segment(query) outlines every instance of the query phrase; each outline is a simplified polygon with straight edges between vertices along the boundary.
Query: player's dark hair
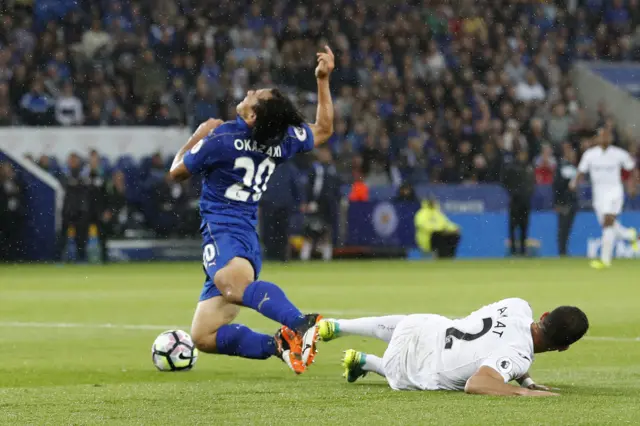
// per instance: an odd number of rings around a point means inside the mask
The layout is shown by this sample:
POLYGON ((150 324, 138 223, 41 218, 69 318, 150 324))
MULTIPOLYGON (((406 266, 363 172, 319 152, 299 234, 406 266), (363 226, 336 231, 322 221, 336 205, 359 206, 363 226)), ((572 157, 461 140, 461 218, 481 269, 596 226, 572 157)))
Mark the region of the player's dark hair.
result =
POLYGON ((252 130, 252 138, 260 144, 268 146, 274 146, 280 144, 286 135, 287 131, 290 126, 301 126, 304 121, 302 114, 298 111, 292 101, 277 89, 271 89, 271 97, 268 99, 262 99, 258 101, 254 108, 256 116, 255 123, 252 130))
POLYGON ((560 348, 571 345, 584 336, 590 326, 586 315, 583 311, 576 307, 568 306, 562 306, 555 309, 551 312, 543 319, 541 324, 545 341, 550 348, 560 348))

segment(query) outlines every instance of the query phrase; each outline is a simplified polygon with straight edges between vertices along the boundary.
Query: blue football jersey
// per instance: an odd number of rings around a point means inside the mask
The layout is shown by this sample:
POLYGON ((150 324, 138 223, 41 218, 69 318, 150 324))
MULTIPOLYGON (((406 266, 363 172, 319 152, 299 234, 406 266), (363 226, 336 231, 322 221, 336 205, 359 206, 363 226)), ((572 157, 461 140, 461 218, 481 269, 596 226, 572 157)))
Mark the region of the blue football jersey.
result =
POLYGON ((313 135, 308 125, 304 124, 300 127, 291 127, 281 144, 266 148, 251 139, 251 129, 242 118, 238 117, 235 121, 230 121, 221 125, 184 155, 184 164, 192 175, 202 174, 202 191, 200 203, 200 212, 204 221, 215 224, 246 225, 256 227, 258 202, 266 189, 270 178, 278 165, 289 159, 298 153, 310 151, 314 146, 313 135))

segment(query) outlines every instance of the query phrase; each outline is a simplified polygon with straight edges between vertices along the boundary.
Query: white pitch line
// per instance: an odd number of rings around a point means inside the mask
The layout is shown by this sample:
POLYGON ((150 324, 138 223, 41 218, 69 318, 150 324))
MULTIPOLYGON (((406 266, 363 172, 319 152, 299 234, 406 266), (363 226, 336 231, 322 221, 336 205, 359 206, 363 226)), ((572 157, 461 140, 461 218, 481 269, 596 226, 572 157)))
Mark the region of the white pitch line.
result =
MULTIPOLYGON (((139 330, 162 331, 174 329, 190 330, 190 326, 137 324, 116 324, 106 323, 102 324, 82 323, 66 323, 44 322, 31 322, 10 321, 6 322, 0 322, 0 327, 11 328, 9 327, 24 328, 52 328, 69 329, 73 328, 86 329, 106 329, 129 330, 139 330)), ((586 336, 584 340, 599 341, 624 342, 640 342, 640 337, 624 337, 602 336, 586 336)))
POLYGON ((160 330, 183 329, 189 329, 189 326, 163 325, 133 324, 116 324, 106 323, 102 324, 82 323, 65 323, 43 322, 28 322, 10 321, 8 322, 0 322, 0 327, 44 328, 75 328, 98 329, 111 329, 134 330, 160 330))

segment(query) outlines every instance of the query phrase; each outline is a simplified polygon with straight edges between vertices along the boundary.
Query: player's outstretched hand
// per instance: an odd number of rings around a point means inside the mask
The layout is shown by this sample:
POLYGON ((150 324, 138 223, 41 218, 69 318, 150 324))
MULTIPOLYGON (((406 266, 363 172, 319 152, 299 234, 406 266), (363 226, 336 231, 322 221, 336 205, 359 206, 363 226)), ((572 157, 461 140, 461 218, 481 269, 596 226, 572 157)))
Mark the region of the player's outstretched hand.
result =
POLYGON ((527 388, 531 390, 546 391, 550 392, 553 391, 557 391, 560 389, 556 388, 548 387, 544 385, 536 384, 534 383, 527 388))
POLYGON ((323 79, 327 78, 333 70, 335 66, 334 55, 332 51, 329 46, 325 46, 325 52, 317 52, 317 60, 318 64, 315 70, 315 75, 317 79, 323 79))

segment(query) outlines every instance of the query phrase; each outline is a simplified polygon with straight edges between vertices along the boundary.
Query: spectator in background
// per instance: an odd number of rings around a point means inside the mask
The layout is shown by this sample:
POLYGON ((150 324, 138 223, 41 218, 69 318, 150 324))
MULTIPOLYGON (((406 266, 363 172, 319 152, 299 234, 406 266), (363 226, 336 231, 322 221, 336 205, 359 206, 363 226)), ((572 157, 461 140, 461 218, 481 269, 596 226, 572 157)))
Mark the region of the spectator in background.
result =
POLYGON ((26 124, 36 126, 44 126, 53 124, 53 99, 44 92, 44 87, 41 78, 37 78, 31 85, 31 90, 23 96, 20 101, 20 105, 23 118, 26 124))
POLYGON ((65 190, 65 195, 62 214, 62 225, 59 240, 59 253, 60 259, 65 259, 65 250, 70 239, 72 239, 77 249, 77 259, 80 261, 86 261, 86 248, 88 228, 90 223, 90 181, 88 177, 82 173, 82 162, 80 158, 76 153, 71 153, 67 161, 67 165, 61 178, 61 182, 65 190))
POLYGON ((94 19, 91 26, 90 30, 83 34, 81 43, 78 47, 79 51, 88 59, 91 59, 99 53, 106 53, 111 47, 111 36, 103 30, 102 25, 99 19, 94 19))
POLYGON ((368 202, 370 199, 369 192, 369 188, 364 179, 363 175, 360 173, 358 173, 351 186, 348 198, 350 202, 368 202))
POLYGON ((547 185, 552 184, 557 166, 552 147, 548 143, 542 146, 541 153, 534 161, 536 183, 540 185, 547 185))
POLYGON ((106 124, 102 117, 103 113, 102 108, 99 104, 95 103, 90 106, 89 114, 84 123, 85 126, 95 127, 100 126, 106 124))
POLYGON ((260 201, 261 227, 261 239, 264 245, 266 259, 284 262, 289 260, 290 255, 289 251, 290 219, 294 211, 300 204, 300 193, 297 182, 299 172, 292 163, 288 162, 276 168, 271 178, 267 190, 262 196, 260 201))
POLYGON ((413 185, 405 181, 399 188, 397 194, 394 199, 394 201, 401 202, 414 202, 418 201, 413 185))
POLYGON ((572 119, 566 112, 566 106, 561 102, 559 102, 554 105, 551 118, 547 121, 547 133, 549 140, 554 146, 554 150, 558 149, 563 142, 567 140, 572 123, 572 119))
POLYGON ((575 217, 578 207, 577 197, 576 192, 569 189, 569 184, 577 176, 577 159, 575 151, 570 143, 563 143, 563 154, 557 167, 553 183, 554 208, 558 214, 558 251, 561 256, 567 256, 567 245, 575 217))
POLYGON ((56 99, 55 106, 55 117, 58 124, 65 126, 82 125, 84 120, 83 106, 82 103, 78 97, 74 95, 72 81, 66 81, 63 86, 61 95, 56 99))
POLYGON ((21 236, 26 217, 26 204, 24 194, 24 186, 12 166, 9 162, 0 163, 0 261, 12 262, 21 259, 24 255, 21 236))
POLYGON ((175 117, 171 116, 169 108, 167 105, 160 105, 157 112, 155 117, 152 120, 152 124, 159 127, 166 127, 175 126, 179 124, 179 120, 175 117))
POLYGON ((191 115, 194 123, 201 123, 212 117, 219 117, 219 112, 216 100, 210 90, 206 80, 204 77, 200 77, 197 81, 197 85, 195 91, 192 95, 191 103, 192 107, 191 115))
POLYGON ((156 60, 151 50, 145 50, 142 55, 142 63, 134 73, 134 94, 138 97, 148 102, 155 96, 161 96, 165 89, 166 85, 166 72, 161 65, 156 60))
POLYGON ((537 158, 542 150, 542 146, 549 143, 546 138, 544 132, 544 121, 539 118, 534 118, 530 120, 529 129, 529 134, 527 140, 528 151, 530 158, 537 158))
POLYGON ((545 91, 543 86, 538 81, 534 72, 529 70, 526 75, 526 80, 520 82, 516 87, 516 99, 524 103, 541 101, 545 99, 545 91))
POLYGON ((411 182, 415 182, 426 181, 428 161, 425 150, 425 142, 418 136, 410 138, 408 142, 407 147, 403 149, 400 155, 399 168, 407 180, 411 182))
POLYGON ((516 159, 506 166, 502 179, 502 183, 509 195, 510 200, 509 209, 509 226, 510 248, 511 254, 515 255, 518 250, 520 255, 524 256, 526 253, 526 244, 528 233, 529 218, 531 209, 531 200, 535 185, 535 180, 534 171, 528 161, 528 155, 526 150, 520 150, 517 154, 516 159), (516 230, 519 230, 519 245, 516 245, 516 230))
POLYGON ((142 104, 143 105, 137 105, 135 109, 134 115, 133 124, 137 126, 148 126, 153 124, 151 119, 149 115, 148 109, 146 105, 142 104))

